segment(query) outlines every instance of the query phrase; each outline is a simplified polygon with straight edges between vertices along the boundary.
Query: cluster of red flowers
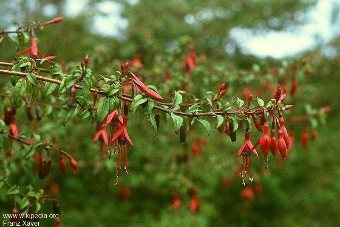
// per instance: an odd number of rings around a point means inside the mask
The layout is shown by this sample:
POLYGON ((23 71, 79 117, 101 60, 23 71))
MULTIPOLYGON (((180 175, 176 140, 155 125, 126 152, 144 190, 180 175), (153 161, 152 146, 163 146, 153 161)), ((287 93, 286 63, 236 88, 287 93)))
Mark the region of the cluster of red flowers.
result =
POLYGON ((128 134, 127 128, 128 116, 123 116, 118 114, 118 110, 116 109, 107 115, 105 119, 97 127, 97 131, 93 139, 95 143, 98 139, 101 143, 100 150, 103 154, 104 151, 106 146, 110 156, 113 148, 116 154, 117 152, 116 161, 116 183, 118 183, 118 177, 121 173, 123 168, 126 172, 128 168, 128 161, 127 146, 132 146, 133 144, 128 134), (106 127, 109 126, 109 135, 107 132, 106 127))

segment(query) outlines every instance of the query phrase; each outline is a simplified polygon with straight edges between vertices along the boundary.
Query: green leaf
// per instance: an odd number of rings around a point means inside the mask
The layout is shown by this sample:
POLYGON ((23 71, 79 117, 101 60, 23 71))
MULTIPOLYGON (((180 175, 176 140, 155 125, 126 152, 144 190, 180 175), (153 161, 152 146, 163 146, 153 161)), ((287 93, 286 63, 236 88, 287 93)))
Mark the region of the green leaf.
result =
POLYGON ((147 111, 150 112, 152 111, 155 105, 155 102, 153 100, 149 99, 148 102, 147 107, 147 111))
POLYGON ((106 93, 108 93, 109 92, 111 87, 110 86, 109 84, 103 84, 100 88, 100 90, 106 93))
POLYGON ((175 91, 174 100, 174 106, 180 105, 181 104, 183 99, 181 94, 177 91, 175 91))
POLYGON ((31 145, 27 150, 24 156, 25 159, 27 159, 31 157, 35 152, 35 146, 33 145, 31 145))
POLYGON ((269 101, 266 106, 266 108, 271 108, 273 106, 273 102, 271 101, 269 101))
POLYGON ((233 125, 233 132, 234 132, 238 129, 239 125, 237 117, 233 116, 229 116, 229 117, 232 121, 233 125))
POLYGON ((172 113, 171 112, 171 117, 173 121, 174 125, 174 128, 177 133, 180 129, 183 123, 183 118, 172 113))
POLYGON ((203 125, 206 130, 208 135, 210 135, 211 131, 211 127, 209 121, 202 119, 197 119, 197 121, 203 125))
POLYGON ((206 100, 209 105, 212 106, 213 104, 211 100, 212 99, 210 99, 206 97, 205 98, 206 100))
POLYGON ((87 118, 91 115, 90 111, 84 110, 86 111, 83 111, 80 118, 83 120, 87 118))
POLYGON ((187 111, 188 113, 197 112, 199 107, 198 104, 194 104, 190 106, 187 111))
POLYGON ((252 70, 255 72, 259 72, 260 70, 260 66, 257 64, 253 64, 252 66, 252 70))
POLYGON ((60 75, 62 72, 60 67, 58 66, 56 67, 55 67, 51 70, 50 75, 53 76, 60 75))
POLYGON ((44 143, 40 142, 39 143, 40 139, 40 135, 34 134, 34 137, 37 142, 31 145, 27 150, 24 156, 25 159, 27 159, 31 157, 35 152, 35 148, 42 145, 44 143), (39 138, 37 138, 38 136, 39 138))
POLYGON ((236 96, 235 103, 236 104, 238 108, 240 108, 244 105, 244 101, 241 99, 237 97, 236 96))
POLYGON ((118 88, 113 88, 108 92, 108 96, 110 97, 116 94, 120 89, 118 88))
POLYGON ((36 206, 35 211, 37 214, 39 212, 41 208, 41 204, 38 202, 36 202, 35 206, 36 204, 35 208, 36 206))
POLYGON ((20 205, 20 209, 23 209, 30 205, 30 202, 29 201, 25 196, 21 201, 19 205, 20 205))
POLYGON ((7 195, 15 195, 19 193, 20 191, 19 192, 19 187, 16 185, 12 186, 9 190, 8 188, 7 195))
POLYGON ((261 98, 257 97, 257 102, 259 106, 263 107, 264 106, 264 102, 261 98))
POLYGON ((31 73, 26 77, 31 84, 36 85, 37 85, 37 82, 36 75, 32 73, 31 73))
POLYGON ((98 121, 101 122, 102 122, 108 113, 109 109, 109 105, 108 100, 106 97, 104 97, 100 99, 98 103, 97 113, 98 121))
POLYGON ((57 84, 51 83, 45 83, 43 93, 46 97, 47 96, 51 94, 52 94, 53 91, 57 88, 57 84))
POLYGON ((77 108, 74 108, 65 110, 61 113, 63 113, 62 117, 63 115, 62 125, 65 126, 70 119, 77 114, 78 110, 77 108))
POLYGON ((150 115, 149 113, 149 120, 153 127, 155 132, 157 132, 158 128, 157 130, 157 126, 155 118, 155 114, 151 113, 150 115))
POLYGON ((19 79, 15 85, 15 90, 14 99, 17 100, 24 95, 24 94, 26 90, 26 80, 20 79, 20 81, 19 79))
POLYGON ((222 125, 224 121, 224 117, 220 116, 222 115, 217 115, 216 117, 217 123, 216 124, 216 128, 218 128, 222 125))
POLYGON ((312 119, 311 117, 310 122, 312 128, 317 128, 318 127, 318 123, 317 119, 313 118, 312 119))
POLYGON ((142 98, 144 99, 140 99, 137 101, 132 103, 131 106, 131 111, 132 109, 134 113, 135 112, 141 104, 142 104, 148 101, 148 98, 142 98))

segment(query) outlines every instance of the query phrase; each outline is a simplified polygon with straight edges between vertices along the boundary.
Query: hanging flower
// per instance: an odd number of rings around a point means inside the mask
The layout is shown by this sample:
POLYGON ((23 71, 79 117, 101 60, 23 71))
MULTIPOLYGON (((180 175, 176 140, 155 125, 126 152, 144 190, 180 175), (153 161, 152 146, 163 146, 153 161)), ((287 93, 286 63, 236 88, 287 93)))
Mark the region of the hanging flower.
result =
POLYGON ((270 137, 268 132, 269 128, 268 122, 265 122, 263 126, 263 134, 261 138, 260 139, 259 143, 263 154, 265 158, 266 158, 269 152, 271 144, 271 137, 270 137))
POLYGON ((245 139, 241 147, 238 151, 236 155, 237 156, 246 155, 250 155, 252 153, 256 156, 258 157, 258 153, 257 152, 250 140, 250 134, 251 133, 247 132, 245 134, 245 139))
POLYGON ((176 210, 179 209, 180 205, 181 205, 181 201, 178 194, 176 193, 174 194, 173 194, 172 198, 171 207, 176 210))
POLYGON ((119 116, 115 121, 110 124, 112 124, 112 128, 110 138, 110 146, 114 145, 117 149, 116 164, 116 180, 115 184, 118 184, 118 177, 121 173, 121 170, 124 169, 127 173, 128 167, 128 159, 127 146, 132 146, 133 144, 128 134, 127 128, 126 128, 128 120, 127 116, 121 117, 123 116, 119 116))
POLYGON ((95 142, 99 139, 102 142, 106 144, 108 144, 108 137, 105 126, 103 125, 105 124, 101 124, 97 126, 97 131, 94 137, 93 138, 93 142, 95 142))
POLYGON ((44 58, 44 55, 39 51, 37 43, 37 37, 33 34, 31 37, 31 46, 28 48, 24 50, 19 52, 18 55, 19 56, 23 55, 24 54, 29 53, 30 57, 32 58, 36 58, 41 57, 39 58, 44 58))
POLYGON ((16 116, 13 114, 11 117, 11 119, 9 127, 9 133, 12 137, 17 138, 19 137, 19 130, 16 123, 16 116))
POLYGON ((109 137, 107 133, 106 126, 112 122, 116 117, 118 114, 118 110, 114 110, 106 116, 102 123, 97 126, 97 131, 94 137, 93 138, 93 142, 95 142, 98 140, 101 142, 99 151, 104 152, 105 148, 105 144, 106 146, 109 142, 109 137))
POLYGON ((200 203, 199 198, 197 194, 193 195, 191 198, 190 205, 190 209, 192 213, 197 213, 199 211, 200 207, 200 203))
POLYGON ((279 125, 281 132, 282 130, 284 140, 286 144, 288 150, 289 146, 289 136, 287 130, 285 126, 285 122, 283 117, 280 117, 279 121, 279 125))
POLYGON ((248 179, 251 181, 253 180, 251 168, 251 161, 250 156, 252 152, 257 158, 258 156, 258 154, 255 148, 251 142, 250 139, 250 134, 251 133, 247 132, 245 134, 245 139, 241 147, 238 151, 236 156, 243 156, 243 160, 240 171, 240 176, 242 180, 242 184, 245 185, 245 180, 248 179))
POLYGON ((284 139, 284 135, 281 129, 278 132, 279 137, 277 141, 277 147, 280 153, 282 158, 285 159, 287 156, 287 146, 284 139))

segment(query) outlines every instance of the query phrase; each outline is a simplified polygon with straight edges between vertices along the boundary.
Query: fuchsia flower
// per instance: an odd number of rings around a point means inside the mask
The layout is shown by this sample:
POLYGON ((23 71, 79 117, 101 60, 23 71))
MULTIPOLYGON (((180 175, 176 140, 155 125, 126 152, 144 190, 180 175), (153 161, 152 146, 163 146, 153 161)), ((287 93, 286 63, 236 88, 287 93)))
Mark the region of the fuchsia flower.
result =
POLYGON ((193 195, 191 198, 190 205, 190 209, 192 213, 197 213, 199 211, 200 207, 200 202, 199 198, 197 194, 193 195))
POLYGON ((245 134, 245 139, 241 147, 238 151, 236 155, 236 156, 247 155, 251 155, 249 154, 254 153, 254 155, 258 157, 258 153, 257 152, 250 140, 250 134, 251 133, 247 132, 245 134))
POLYGON ((173 209, 179 209, 181 204, 181 201, 179 196, 176 192, 174 195, 173 193, 171 205, 173 209))
POLYGON ((94 137, 93 138, 93 142, 95 142, 98 140, 101 142, 99 151, 104 152, 105 148, 105 144, 106 146, 110 141, 109 142, 109 137, 107 133, 106 126, 112 122, 116 117, 118 114, 118 110, 114 110, 106 116, 102 123, 97 126, 97 131, 94 137))
POLYGON ((117 116, 118 112, 118 110, 115 110, 110 113, 109 113, 101 124, 97 126, 97 131, 93 139, 93 142, 95 142, 99 139, 106 144, 108 144, 109 141, 107 133, 106 128, 107 125, 112 122, 113 119, 117 116))
POLYGON ((277 147, 280 153, 282 158, 285 159, 287 156, 287 144, 286 144, 284 139, 284 135, 281 129, 278 132, 279 137, 277 141, 277 147))
POLYGON ((240 171, 240 176, 242 179, 242 184, 245 185, 245 179, 247 179, 252 180, 251 161, 250 156, 252 152, 257 158, 258 156, 258 154, 255 148, 251 142, 250 139, 250 134, 251 133, 247 132, 245 134, 245 139, 241 147, 238 151, 236 155, 237 156, 243 156, 243 160, 240 171))
POLYGON ((284 140, 286 144, 287 150, 289 147, 289 136, 287 130, 285 126, 285 122, 283 117, 282 116, 279 120, 279 122, 280 130, 282 131, 284 140))
POLYGON ((106 130, 105 125, 101 124, 97 126, 97 131, 94 137, 93 138, 93 142, 95 142, 99 139, 100 141, 106 143, 104 144, 108 144, 108 136, 106 130))
POLYGON ((128 134, 126 126, 127 126, 128 118, 127 116, 121 117, 123 116, 119 116, 118 119, 118 129, 115 133, 110 139, 111 139, 111 142, 116 142, 117 140, 119 144, 123 145, 127 142, 128 145, 132 146, 133 144, 128 134))
POLYGON ((18 56, 20 56, 24 54, 29 53, 31 58, 36 58, 41 57, 39 58, 44 58, 44 56, 39 50, 37 44, 37 39, 35 35, 32 35, 31 40, 31 46, 28 48, 18 53, 18 56))
POLYGON ((268 154, 271 146, 271 137, 270 137, 268 132, 269 128, 268 122, 265 122, 263 126, 263 133, 262 137, 261 137, 259 142, 262 152, 265 158, 268 154))
POLYGON ((9 128, 9 134, 14 137, 17 138, 19 137, 19 130, 16 124, 16 117, 17 116, 13 115, 12 114, 10 123, 9 128))
POLYGON ((46 22, 43 24, 46 25, 53 24, 61 22, 64 18, 62 17, 55 17, 57 18, 53 18, 53 19, 46 22))

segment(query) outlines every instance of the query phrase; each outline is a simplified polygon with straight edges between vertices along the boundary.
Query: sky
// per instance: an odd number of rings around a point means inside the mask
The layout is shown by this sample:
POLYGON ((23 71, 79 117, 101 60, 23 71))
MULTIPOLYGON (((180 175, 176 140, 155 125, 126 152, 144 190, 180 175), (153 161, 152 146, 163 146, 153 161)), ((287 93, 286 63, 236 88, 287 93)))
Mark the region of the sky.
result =
MULTIPOLYGON (((230 31, 230 38, 234 39, 241 48, 241 51, 246 54, 252 54, 261 57, 271 57, 280 59, 294 55, 308 49, 327 42, 336 36, 340 34, 340 24, 339 15, 337 15, 337 22, 331 25, 330 18, 332 5, 337 4, 340 8, 340 0, 318 0, 318 4, 305 15, 307 23, 287 29, 287 31, 271 31, 259 34, 254 33, 254 31, 247 29, 235 28, 230 31)), ((102 15, 97 16, 94 21, 93 28, 93 32, 106 35, 119 37, 119 32, 127 26, 127 21, 120 17, 120 5, 116 3, 106 1, 98 4, 98 10, 102 15)), ((66 6, 68 10, 68 16, 77 16, 86 6, 88 0, 68 0, 66 6)), ((329 57, 333 57, 337 54, 335 49, 329 47, 325 49, 324 54, 329 57)), ((233 45, 226 46, 226 51, 232 53, 234 49, 233 45)))

